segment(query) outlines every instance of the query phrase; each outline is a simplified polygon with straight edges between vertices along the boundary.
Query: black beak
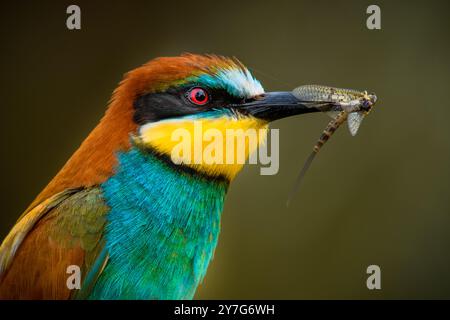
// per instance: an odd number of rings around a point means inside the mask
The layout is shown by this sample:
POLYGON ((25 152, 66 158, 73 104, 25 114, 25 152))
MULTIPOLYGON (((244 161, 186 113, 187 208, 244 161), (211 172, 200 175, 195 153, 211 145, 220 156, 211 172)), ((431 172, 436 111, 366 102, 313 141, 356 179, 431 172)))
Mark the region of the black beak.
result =
POLYGON ((290 92, 268 92, 254 98, 241 104, 233 106, 238 111, 245 114, 254 116, 254 117, 268 121, 272 121, 295 115, 314 112, 323 111, 322 107, 323 107, 323 102, 302 101, 298 99, 290 92))

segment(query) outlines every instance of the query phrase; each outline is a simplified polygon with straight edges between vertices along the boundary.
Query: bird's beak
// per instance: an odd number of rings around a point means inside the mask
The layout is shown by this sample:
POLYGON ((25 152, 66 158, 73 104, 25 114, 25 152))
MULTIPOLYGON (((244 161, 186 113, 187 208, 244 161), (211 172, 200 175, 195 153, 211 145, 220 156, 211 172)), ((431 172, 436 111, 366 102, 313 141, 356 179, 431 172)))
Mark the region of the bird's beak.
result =
POLYGON ((235 107, 241 112, 269 122, 283 118, 295 115, 314 112, 323 111, 323 102, 302 101, 298 99, 290 92, 268 92, 254 98, 235 107))

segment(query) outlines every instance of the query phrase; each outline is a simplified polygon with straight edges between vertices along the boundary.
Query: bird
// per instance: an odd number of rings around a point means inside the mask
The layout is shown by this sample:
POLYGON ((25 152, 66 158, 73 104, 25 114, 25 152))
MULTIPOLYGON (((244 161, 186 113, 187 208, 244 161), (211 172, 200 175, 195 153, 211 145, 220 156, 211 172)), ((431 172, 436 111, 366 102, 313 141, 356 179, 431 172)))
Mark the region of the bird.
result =
POLYGON ((310 104, 305 104, 288 91, 265 92, 261 84, 238 58, 211 54, 184 53, 178 56, 156 58, 126 73, 114 92, 103 117, 62 168, 22 214, 3 241, 0 248, 0 299, 192 299, 198 287, 202 282, 217 245, 224 202, 230 184, 242 168, 244 164, 176 163, 169 152, 174 145, 170 134, 179 127, 191 129, 195 121, 223 133, 230 128, 267 130, 270 122, 290 116, 321 111, 310 104), (69 266, 78 266, 81 276, 81 286, 74 288, 68 286, 69 266))

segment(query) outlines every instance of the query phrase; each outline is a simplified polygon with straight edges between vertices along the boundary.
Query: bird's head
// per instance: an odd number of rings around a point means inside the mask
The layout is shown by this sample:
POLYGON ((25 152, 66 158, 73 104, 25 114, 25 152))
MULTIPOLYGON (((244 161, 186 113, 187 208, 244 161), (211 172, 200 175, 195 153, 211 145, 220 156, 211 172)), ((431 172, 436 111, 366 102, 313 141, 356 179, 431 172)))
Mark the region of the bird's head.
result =
MULTIPOLYGON (((209 129, 213 129, 214 135, 221 134, 223 138, 223 159, 227 158, 227 152, 235 152, 234 160, 239 157, 236 153, 236 144, 231 147, 226 141, 227 129, 234 129, 241 133, 253 128, 264 133, 267 129, 270 121, 293 115, 317 111, 317 109, 305 106, 289 92, 265 92, 260 82, 254 78, 247 68, 238 59, 212 55, 200 55, 186 54, 178 57, 157 58, 127 74, 113 96, 116 102, 122 100, 132 101, 132 107, 129 114, 135 127, 133 140, 138 146, 175 161, 173 152, 175 147, 180 144, 180 140, 173 135, 180 128, 191 134, 192 139, 194 139, 199 122, 204 133, 209 129)), ((223 177, 231 181, 244 164, 235 162, 212 163, 205 159, 195 161, 194 140, 192 142, 191 162, 186 161, 186 154, 177 162, 212 177, 223 177)), ((245 157, 255 150, 255 146, 250 146, 246 140, 245 157)), ((263 143, 266 134, 258 134, 257 144, 263 143)), ((213 138, 209 137, 209 141, 200 141, 202 151, 213 138)))

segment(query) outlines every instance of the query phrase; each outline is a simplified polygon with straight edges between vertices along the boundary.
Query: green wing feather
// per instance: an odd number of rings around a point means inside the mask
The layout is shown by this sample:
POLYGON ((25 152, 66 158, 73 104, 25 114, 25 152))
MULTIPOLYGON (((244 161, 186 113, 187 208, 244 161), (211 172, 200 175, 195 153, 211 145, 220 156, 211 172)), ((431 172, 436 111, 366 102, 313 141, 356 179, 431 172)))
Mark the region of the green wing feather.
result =
POLYGON ((73 194, 77 192, 80 189, 68 189, 53 196, 47 199, 22 215, 2 243, 0 247, 0 276, 4 273, 11 263, 17 250, 20 246, 25 238, 31 230, 38 222, 38 221, 50 211, 73 194))
MULTIPOLYGON (((69 248, 80 247, 84 253, 83 266, 79 265, 82 271, 82 290, 74 290, 72 298, 81 298, 88 295, 108 260, 108 256, 104 244, 104 229, 106 222, 106 215, 110 208, 105 203, 99 186, 81 189, 73 189, 64 191, 39 204, 23 216, 14 227, 3 243, 0 249, 0 274, 8 268, 13 260, 16 251, 20 250, 20 246, 23 241, 34 229, 37 224, 45 224, 49 230, 46 240, 57 244, 59 248, 69 248)), ((47 270, 51 270, 51 266, 47 266, 47 270)))
POLYGON ((59 245, 68 247, 79 246, 85 251, 84 264, 82 270, 83 280, 81 291, 74 291, 74 298, 80 299, 88 295, 108 260, 108 256, 104 247, 104 228, 106 221, 106 215, 109 210, 103 199, 102 194, 100 189, 96 187, 82 190, 73 195, 48 214, 46 219, 52 220, 55 225, 54 232, 49 237, 51 241, 56 241, 59 245))

